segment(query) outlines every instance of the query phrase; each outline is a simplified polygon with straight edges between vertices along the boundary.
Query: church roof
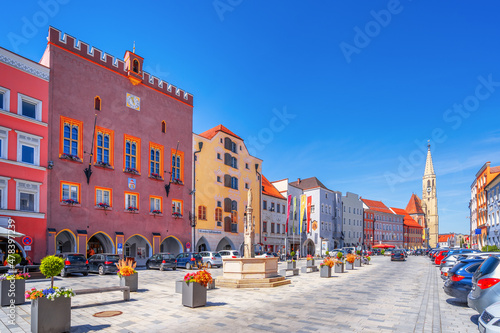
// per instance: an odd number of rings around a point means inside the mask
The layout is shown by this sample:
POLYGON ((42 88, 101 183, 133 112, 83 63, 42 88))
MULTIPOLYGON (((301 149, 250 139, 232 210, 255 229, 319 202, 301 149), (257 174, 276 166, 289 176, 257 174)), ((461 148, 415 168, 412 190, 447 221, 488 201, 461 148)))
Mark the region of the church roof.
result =
POLYGON ((223 132, 236 138, 242 140, 241 138, 232 132, 224 126, 220 124, 221 125, 219 125, 200 134, 198 135, 205 138, 206 138, 210 140, 219 132, 223 132))
POLYGON ((380 201, 369 200, 367 199, 362 198, 361 200, 369 207, 369 209, 376 211, 381 212, 392 214, 394 214, 394 212, 392 211, 380 201))
POLYGON ((422 208, 420 199, 419 198, 416 194, 412 194, 411 198, 406 207, 405 210, 407 212, 410 214, 425 214, 425 213, 422 208))
POLYGON ((395 213, 399 215, 403 215, 404 217, 403 221, 405 226, 422 229, 422 226, 412 218, 406 210, 398 208, 391 207, 391 208, 394 212, 395 213))
POLYGON ((289 183, 293 186, 297 187, 303 190, 305 190, 320 187, 324 189, 329 190, 328 188, 315 177, 310 177, 312 178, 303 179, 303 180, 299 178, 297 181, 289 183))
POLYGON ((427 156, 426 160, 425 171, 424 175, 434 175, 434 171, 433 166, 431 153, 430 149, 430 145, 428 145, 428 149, 427 156))
POLYGON ((281 199, 285 200, 286 199, 267 178, 263 175, 262 176, 262 194, 263 194, 275 197, 281 199))

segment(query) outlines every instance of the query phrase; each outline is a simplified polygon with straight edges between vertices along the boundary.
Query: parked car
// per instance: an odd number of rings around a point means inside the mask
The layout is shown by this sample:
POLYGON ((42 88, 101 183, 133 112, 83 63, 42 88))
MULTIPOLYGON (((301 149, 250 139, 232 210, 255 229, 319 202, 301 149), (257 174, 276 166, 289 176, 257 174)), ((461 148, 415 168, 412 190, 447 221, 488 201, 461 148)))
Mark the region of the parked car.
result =
POLYGON ((436 265, 440 265, 442 260, 447 256, 448 252, 448 250, 442 250, 444 251, 439 251, 439 252, 436 256, 434 262, 436 265))
POLYGON ((405 261, 406 259, 405 253, 404 250, 400 249, 395 249, 397 250, 393 250, 391 256, 391 261, 397 261, 395 260, 401 261, 405 261))
POLYGON ((231 258, 241 258, 241 257, 240 253, 236 250, 221 250, 223 251, 219 251, 220 256, 221 254, 222 259, 231 258))
POLYGON ((171 268, 172 270, 176 270, 176 257, 174 254, 170 253, 159 253, 150 257, 146 262, 146 267, 147 269, 156 268, 162 271, 168 268, 171 268))
POLYGON ((61 277, 65 277, 71 274, 80 273, 87 277, 89 270, 88 262, 83 254, 75 253, 61 253, 55 255, 64 260, 64 267, 60 273, 61 277))
POLYGON ((258 252, 260 253, 256 253, 255 257, 258 258, 269 258, 274 257, 274 256, 272 252, 258 252))
POLYGON ((384 256, 392 256, 392 254, 394 250, 390 250, 386 249, 384 252, 384 256))
POLYGON ((472 289, 468 296, 468 306, 474 309, 478 312, 481 313, 490 305, 496 302, 500 301, 500 277, 500 258, 496 256, 491 256, 481 264, 472 277, 472 289))
POLYGON ((447 272, 447 280, 445 281, 444 288, 445 293, 450 296, 458 299, 460 302, 467 303, 467 297, 472 288, 472 277, 474 273, 478 268, 484 260, 480 258, 478 259, 468 259, 462 260, 453 267, 447 272))
POLYGON ((494 332, 500 332, 500 302, 496 302, 489 306, 483 311, 478 319, 478 326, 479 332, 485 332, 489 333, 494 332))
POLYGON ((208 268, 215 267, 222 267, 223 263, 221 255, 217 252, 208 251, 204 251, 199 253, 202 257, 202 259, 203 263, 207 265, 208 268))
POLYGON ((188 269, 196 268, 197 266, 202 264, 203 260, 201 255, 197 253, 185 252, 186 253, 181 253, 177 255, 176 259, 177 263, 177 267, 182 267, 188 269))
POLYGON ((89 272, 96 272, 102 275, 109 273, 115 273, 119 270, 116 265, 121 257, 116 254, 102 253, 104 254, 97 254, 93 255, 88 259, 89 267, 89 272))

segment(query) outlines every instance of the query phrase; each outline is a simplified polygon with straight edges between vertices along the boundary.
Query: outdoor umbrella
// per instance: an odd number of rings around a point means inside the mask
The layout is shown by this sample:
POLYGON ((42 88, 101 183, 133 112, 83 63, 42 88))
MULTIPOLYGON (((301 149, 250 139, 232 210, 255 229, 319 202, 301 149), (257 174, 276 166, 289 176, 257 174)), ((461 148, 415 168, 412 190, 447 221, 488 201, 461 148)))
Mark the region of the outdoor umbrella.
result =
POLYGON ((395 248, 395 246, 394 245, 384 244, 379 244, 372 247, 375 248, 381 248, 385 249, 390 248, 395 248))
POLYGON ((17 232, 16 233, 13 229, 9 229, 2 227, 0 227, 0 237, 20 237, 25 236, 24 234, 17 232))

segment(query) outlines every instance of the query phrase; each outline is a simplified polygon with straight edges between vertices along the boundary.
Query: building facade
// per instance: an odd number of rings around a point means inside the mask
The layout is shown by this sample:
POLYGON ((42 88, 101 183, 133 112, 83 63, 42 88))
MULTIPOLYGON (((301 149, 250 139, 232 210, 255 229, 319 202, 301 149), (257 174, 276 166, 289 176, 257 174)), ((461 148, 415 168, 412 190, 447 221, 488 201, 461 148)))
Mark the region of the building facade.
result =
POLYGON ((344 237, 344 246, 354 247, 361 246, 363 243, 364 236, 363 235, 363 204, 358 195, 350 192, 346 192, 346 195, 342 197, 343 224, 342 226, 344 237))
POLYGON ((487 196, 487 228, 488 232, 487 241, 487 245, 494 245, 500 248, 500 173, 494 178, 492 179, 485 189, 487 196))
POLYGON ((182 90, 143 71, 144 58, 127 50, 123 60, 111 56, 51 27, 49 31, 48 44, 41 63, 50 68, 50 75, 56 79, 50 81, 49 136, 48 158, 53 167, 49 172, 48 239, 48 254, 73 251, 90 255, 94 253, 113 253, 133 258, 142 266, 152 253, 163 251, 178 253, 186 250, 191 234, 189 212, 191 207, 192 169, 192 132, 193 96, 182 90))
POLYGON ((470 217, 469 215, 470 221, 470 247, 474 249, 479 249, 479 244, 481 232, 481 229, 478 228, 477 223, 477 179, 474 180, 471 186, 471 199, 469 203, 470 217))
POLYGON ((286 249, 286 243, 287 236, 286 232, 287 226, 286 227, 287 200, 274 186, 273 184, 269 182, 265 176, 262 176, 262 231, 264 252, 265 251, 285 253, 286 249))
POLYGON ((364 237, 364 244, 363 249, 370 250, 372 249, 374 245, 376 245, 374 236, 375 228, 374 221, 375 211, 368 209, 363 208, 363 215, 364 237))
MULTIPOLYGON (((47 247, 46 233, 47 223, 47 169, 51 167, 48 163, 47 154, 49 140, 48 136, 49 108, 48 100, 49 92, 49 71, 47 67, 22 57, 5 49, 0 48, 0 103, 0 227, 7 228, 27 236, 22 244, 23 237, 17 237, 11 238, 16 246, 16 252, 25 257, 30 257, 36 264, 46 255, 47 247)), ((6 259, 5 254, 8 248, 7 234, 3 234, 0 238, 0 258, 1 262, 6 259)))
POLYGON ((438 244, 439 226, 438 208, 437 199, 437 187, 436 176, 434 171, 431 153, 430 149, 430 145, 428 145, 428 150, 424 175, 422 181, 422 208, 426 215, 427 225, 429 229, 429 247, 434 247, 438 244))
POLYGON ((232 249, 242 252, 244 237, 244 221, 248 198, 248 189, 252 191, 252 203, 255 231, 254 244, 259 244, 255 250, 260 250, 263 243, 261 220, 262 181, 261 176, 262 160, 250 155, 242 138, 238 136, 222 125, 219 125, 200 134, 193 134, 193 145, 198 151, 195 166, 196 181, 195 204, 197 215, 195 251, 219 251, 225 249, 232 249), (200 150, 200 142, 202 146, 200 150))
POLYGON ((421 232, 422 238, 422 245, 425 249, 429 247, 429 229, 427 225, 427 221, 425 213, 422 207, 420 198, 416 194, 412 194, 412 195, 405 209, 405 211, 409 214, 411 218, 419 224, 422 228, 421 232))
POLYGON ((422 233, 423 227, 410 216, 405 210, 397 208, 391 207, 391 209, 395 214, 403 216, 403 247, 406 249, 421 249, 423 246, 423 242, 422 233))
POLYGON ((393 245, 397 248, 402 248, 404 240, 403 235, 404 230, 403 225, 403 221, 404 215, 396 214, 380 201, 369 200, 362 198, 364 206, 364 210, 369 210, 374 211, 374 241, 375 245, 383 243, 386 244, 393 245))

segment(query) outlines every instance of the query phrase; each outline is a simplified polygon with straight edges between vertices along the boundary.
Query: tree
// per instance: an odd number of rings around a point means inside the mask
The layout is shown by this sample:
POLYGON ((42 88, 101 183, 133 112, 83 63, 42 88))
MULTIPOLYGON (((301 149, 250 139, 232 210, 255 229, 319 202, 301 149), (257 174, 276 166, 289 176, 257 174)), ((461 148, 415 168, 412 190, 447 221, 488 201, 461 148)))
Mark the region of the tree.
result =
POLYGON ((44 274, 46 278, 51 278, 51 288, 53 288, 54 280, 54 276, 55 276, 59 275, 64 267, 64 260, 61 258, 52 255, 46 257, 41 260, 40 271, 44 274))

